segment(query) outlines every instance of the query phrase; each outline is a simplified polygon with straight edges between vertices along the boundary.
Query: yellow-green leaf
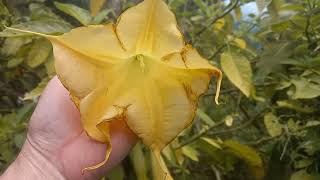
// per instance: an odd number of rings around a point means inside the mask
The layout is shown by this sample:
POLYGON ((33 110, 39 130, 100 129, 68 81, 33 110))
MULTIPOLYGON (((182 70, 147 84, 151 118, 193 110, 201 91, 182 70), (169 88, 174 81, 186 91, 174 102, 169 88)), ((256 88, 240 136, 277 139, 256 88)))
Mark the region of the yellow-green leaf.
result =
POLYGON ((145 154, 143 152, 142 145, 139 143, 137 143, 135 147, 132 150, 130 154, 130 158, 134 168, 137 178, 137 179, 142 180, 148 180, 147 175, 147 168, 145 160, 145 154))
POLYGON ((244 40, 240 38, 235 38, 233 41, 238 47, 242 49, 246 49, 246 45, 247 45, 245 40, 244 40))
POLYGON ((25 61, 28 66, 33 68, 37 67, 43 63, 47 60, 52 51, 52 46, 48 40, 41 38, 42 39, 37 39, 33 44, 28 55, 28 56, 25 61))
POLYGON ((252 88, 252 71, 250 63, 244 56, 236 55, 229 53, 226 52, 221 55, 221 66, 226 75, 229 79, 236 87, 240 89, 242 93, 246 95, 248 97, 250 97, 252 88))
POLYGON ((320 85, 309 81, 308 79, 302 78, 300 79, 296 79, 291 81, 295 86, 295 91, 293 95, 293 98, 296 99, 307 99, 314 98, 320 96, 320 85))
POLYGON ((221 145, 219 144, 222 144, 218 141, 208 137, 201 137, 201 141, 202 140, 207 143, 218 149, 222 149, 221 145))
POLYGON ((279 136, 282 132, 283 131, 282 126, 279 122, 277 117, 273 114, 271 112, 266 114, 265 113, 264 119, 264 123, 268 132, 270 136, 275 137, 275 136, 279 136))
POLYGON ((48 78, 44 78, 38 85, 38 86, 31 91, 26 93, 24 96, 22 100, 31 100, 36 101, 39 96, 40 96, 47 84, 49 80, 48 78))
POLYGON ((222 19, 217 20, 213 25, 213 31, 216 33, 220 32, 225 25, 226 24, 225 19, 222 18, 222 19))
POLYGON ((187 146, 183 146, 182 149, 182 153, 189 158, 194 161, 198 162, 199 160, 198 155, 199 157, 199 152, 191 146, 185 145, 187 146))
POLYGON ((239 142, 232 140, 228 140, 223 143, 225 147, 229 148, 231 152, 232 152, 237 156, 245 161, 250 165, 253 166, 262 167, 263 165, 262 160, 258 153, 252 148, 246 145, 240 144, 239 142))

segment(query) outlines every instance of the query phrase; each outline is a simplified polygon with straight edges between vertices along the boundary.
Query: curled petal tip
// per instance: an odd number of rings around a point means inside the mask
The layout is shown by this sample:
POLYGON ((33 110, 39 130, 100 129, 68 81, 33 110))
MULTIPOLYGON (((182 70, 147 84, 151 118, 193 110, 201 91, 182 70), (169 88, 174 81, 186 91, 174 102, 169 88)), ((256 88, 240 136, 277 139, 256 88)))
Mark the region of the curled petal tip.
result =
POLYGON ((216 99, 215 97, 215 102, 217 105, 221 105, 220 104, 217 97, 216 99))

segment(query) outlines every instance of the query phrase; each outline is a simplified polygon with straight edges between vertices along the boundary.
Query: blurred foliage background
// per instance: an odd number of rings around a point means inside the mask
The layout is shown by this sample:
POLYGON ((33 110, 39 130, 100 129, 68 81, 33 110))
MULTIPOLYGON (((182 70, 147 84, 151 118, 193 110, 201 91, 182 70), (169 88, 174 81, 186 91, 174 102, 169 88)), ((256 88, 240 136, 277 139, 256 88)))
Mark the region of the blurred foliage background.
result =
MULTIPOLYGON (((175 12, 181 29, 185 36, 187 42, 192 43, 210 62, 223 70, 224 77, 219 107, 213 101, 215 82, 210 87, 209 92, 202 97, 194 123, 164 150, 163 157, 176 180, 196 179, 207 180, 271 180, 307 180, 320 179, 320 4, 319 0, 168 0, 169 7, 175 12)), ((0 173, 15 159, 24 141, 28 120, 46 83, 55 75, 51 45, 44 39, 7 30, 5 25, 50 34, 60 34, 78 26, 115 22, 120 13, 139 1, 115 0, 107 1, 100 12, 94 18, 89 11, 89 0, 0 0, 0 145, 0 173)), ((136 179, 141 180, 151 179, 152 173, 149 152, 142 144, 137 144, 128 157, 104 179, 116 180, 125 179, 132 180, 136 179)))

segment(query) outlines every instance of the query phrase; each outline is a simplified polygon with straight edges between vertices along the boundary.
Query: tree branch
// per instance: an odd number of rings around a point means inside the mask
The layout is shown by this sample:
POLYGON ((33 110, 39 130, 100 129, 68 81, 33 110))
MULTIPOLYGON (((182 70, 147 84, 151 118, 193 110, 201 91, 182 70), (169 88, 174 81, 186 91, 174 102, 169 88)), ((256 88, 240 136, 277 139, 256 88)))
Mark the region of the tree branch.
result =
POLYGON ((205 31, 212 25, 220 19, 224 17, 229 14, 232 10, 236 8, 240 1, 241 0, 235 0, 234 4, 233 2, 230 2, 230 3, 221 15, 219 15, 210 22, 207 26, 202 28, 199 32, 197 32, 195 36, 199 36, 200 35, 205 31))
MULTIPOLYGON (((246 127, 253 123, 260 115, 264 113, 264 111, 261 111, 261 112, 257 114, 248 121, 243 124, 238 126, 234 128, 218 131, 210 133, 210 135, 217 135, 234 132, 235 131, 242 130, 246 127)), ((193 142, 197 140, 208 133, 209 132, 213 129, 225 123, 223 122, 225 121, 220 121, 220 122, 200 132, 198 133, 200 134, 195 135, 189 139, 182 143, 176 147, 174 147, 174 149, 178 149, 193 142)))

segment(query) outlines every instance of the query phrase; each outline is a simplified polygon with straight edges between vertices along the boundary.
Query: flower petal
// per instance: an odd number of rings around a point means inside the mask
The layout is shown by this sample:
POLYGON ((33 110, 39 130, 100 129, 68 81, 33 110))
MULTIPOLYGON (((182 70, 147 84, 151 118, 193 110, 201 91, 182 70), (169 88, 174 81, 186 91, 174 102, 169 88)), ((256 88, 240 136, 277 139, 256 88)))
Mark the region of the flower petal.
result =
POLYGON ((103 64, 102 66, 97 64, 92 63, 89 61, 95 61, 92 59, 84 56, 70 49, 55 41, 52 41, 55 60, 55 68, 59 78, 63 84, 69 91, 73 97, 73 101, 75 102, 89 94, 94 89, 100 84, 103 79, 104 75, 103 64))
POLYGON ((192 48, 192 46, 191 45, 187 45, 180 53, 173 53, 166 56, 162 58, 162 62, 174 68, 182 69, 186 70, 186 73, 191 73, 190 75, 194 79, 191 87, 194 92, 198 92, 197 94, 205 92, 203 88, 206 87, 207 81, 208 83, 208 77, 210 81, 212 75, 216 76, 217 80, 217 87, 216 92, 215 101, 218 105, 218 101, 221 84, 222 78, 222 72, 217 68, 212 65, 205 59, 200 56, 196 49, 192 48), (192 73, 196 73, 197 71, 198 75, 194 75, 192 76, 192 73), (203 75, 205 74, 209 75, 207 76, 203 75))
POLYGON ((184 45, 184 41, 181 33, 178 29, 176 20, 174 15, 163 0, 144 0, 143 2, 129 9, 122 14, 119 18, 117 28, 117 32, 121 41, 124 45, 127 50, 134 53, 138 54, 142 54, 159 58, 169 53, 179 52, 184 45))
POLYGON ((66 47, 86 56, 99 61, 111 63, 111 64, 115 63, 121 59, 129 57, 128 55, 122 46, 115 32, 114 25, 109 24, 107 25, 94 25, 86 27, 82 27, 76 28, 67 33, 64 34, 53 39, 64 45, 66 47))
POLYGON ((59 78, 67 89, 69 89, 74 100, 82 98, 90 93, 95 87, 108 83, 106 75, 106 69, 111 69, 115 64, 123 62, 124 59, 128 57, 127 53, 123 48, 114 31, 113 25, 100 25, 76 28, 69 32, 60 36, 52 36, 46 37, 52 42, 55 59, 55 66, 59 78))

